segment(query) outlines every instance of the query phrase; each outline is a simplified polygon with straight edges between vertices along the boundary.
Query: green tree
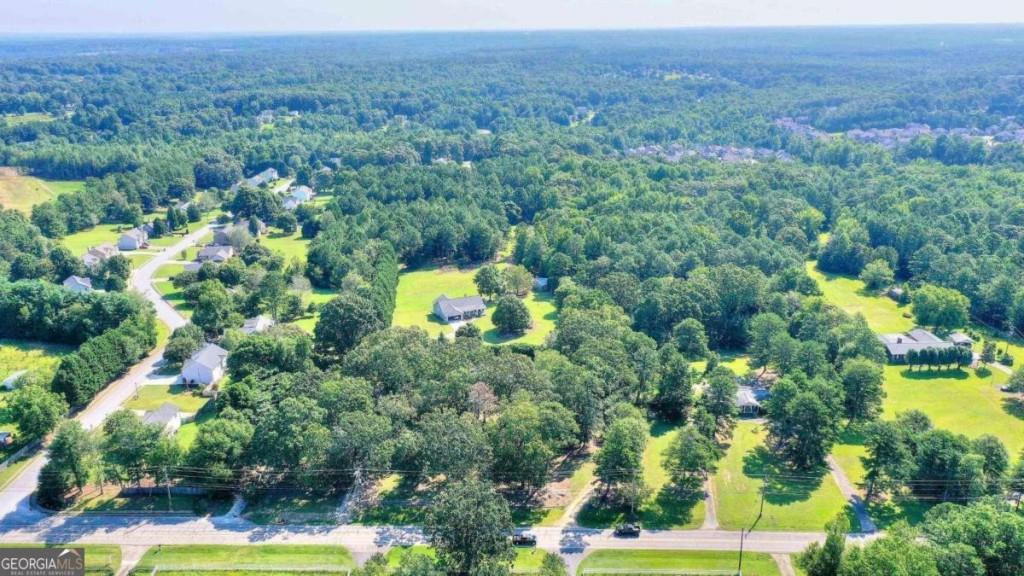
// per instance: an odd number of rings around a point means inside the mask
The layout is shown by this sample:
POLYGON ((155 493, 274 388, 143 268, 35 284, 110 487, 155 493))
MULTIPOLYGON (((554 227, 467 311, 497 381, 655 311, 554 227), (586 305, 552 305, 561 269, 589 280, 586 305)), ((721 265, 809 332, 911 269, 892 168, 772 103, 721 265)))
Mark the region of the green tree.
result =
POLYGON ((645 423, 640 419, 631 417, 614 420, 605 432, 603 444, 595 457, 596 466, 595 474, 605 488, 603 498, 606 498, 611 489, 624 485, 642 483, 642 466, 643 454, 647 441, 648 433, 645 423))
POLYGON ((491 299, 504 293, 505 289, 504 275, 493 265, 489 264, 480 268, 474 275, 474 282, 480 294, 486 298, 491 299))
POLYGON ((180 365, 194 353, 201 348, 206 339, 202 328, 192 323, 189 323, 184 326, 175 329, 167 343, 164 353, 164 358, 173 365, 180 365))
POLYGON ((703 358, 709 353, 708 340, 703 324, 695 318, 686 318, 673 327, 673 339, 680 353, 691 359, 703 358))
POLYGON ((370 300, 357 294, 346 292, 329 302, 322 308, 320 316, 314 329, 315 349, 318 355, 329 361, 336 361, 368 335, 384 328, 385 323, 370 300))
POLYGON ((60 395, 45 389, 39 383, 29 383, 19 387, 6 398, 10 418, 17 424, 19 432, 29 440, 41 438, 53 430, 68 409, 68 405, 60 395))
POLYGON ((691 426, 686 426, 680 430, 677 436, 664 455, 664 467, 670 471, 673 481, 676 486, 686 492, 692 492, 699 490, 709 473, 713 471, 718 457, 718 451, 713 441, 700 433, 691 426))
POLYGON ((492 315, 492 321, 501 334, 520 334, 530 328, 532 321, 530 317, 529 311, 524 303, 518 298, 510 294, 499 299, 492 315))
POLYGON ((844 390, 844 405, 847 417, 853 421, 861 421, 873 419, 880 413, 885 393, 883 387, 884 377, 882 367, 874 362, 861 358, 854 358, 844 364, 841 375, 841 379, 844 390))
POLYGON ((529 291, 533 284, 533 276, 525 267, 518 265, 509 265, 501 271, 503 279, 503 283, 505 290, 518 296, 523 296, 529 291))
POLYGON ((429 543, 436 549, 439 559, 451 572, 459 574, 471 574, 482 565, 493 560, 510 563, 514 555, 508 535, 512 532, 513 526, 510 511, 503 497, 496 493, 491 485, 478 479, 469 478, 451 483, 441 490, 430 506, 425 519, 424 528, 429 543))
POLYGON ((229 319, 234 310, 234 306, 230 295, 221 283, 215 280, 206 280, 199 284, 197 291, 197 297, 195 307, 191 321, 209 334, 221 334, 228 325, 229 319))
POLYGON ((840 572, 849 524, 845 516, 839 516, 826 525, 826 539, 823 545, 814 542, 803 552, 797 556, 797 565, 809 576, 837 576, 840 572))
POLYGON ((887 261, 879 259, 866 264, 860 274, 859 278, 864 282, 867 289, 872 290, 880 290, 892 285, 894 281, 894 272, 887 261))
POLYGON ((49 463, 53 467, 49 472, 56 476, 68 479, 68 483, 74 485, 80 491, 88 484, 91 474, 89 467, 90 458, 95 449, 92 439, 77 420, 66 420, 58 427, 53 439, 49 446, 49 463))
POLYGON ((954 329, 965 325, 968 320, 969 300, 957 290, 930 284, 925 284, 915 291, 912 298, 913 312, 918 324, 944 329, 954 329))

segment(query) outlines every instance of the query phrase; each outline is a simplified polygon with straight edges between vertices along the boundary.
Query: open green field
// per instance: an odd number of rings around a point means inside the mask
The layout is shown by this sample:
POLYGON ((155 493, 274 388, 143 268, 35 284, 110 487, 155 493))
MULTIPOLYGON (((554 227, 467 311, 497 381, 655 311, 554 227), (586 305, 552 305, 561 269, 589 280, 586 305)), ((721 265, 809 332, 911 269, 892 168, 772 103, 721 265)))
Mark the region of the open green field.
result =
POLYGON ((56 369, 61 357, 73 351, 73 347, 53 344, 6 339, 0 339, 0 382, 20 371, 25 370, 38 374, 45 380, 51 377, 56 369))
POLYGON ((166 385, 162 384, 149 384, 140 386, 137 393, 125 403, 124 407, 129 409, 146 411, 158 409, 163 403, 168 402, 175 404, 182 412, 196 413, 210 400, 201 396, 198 389, 187 390, 185 386, 181 384, 166 385))
POLYGON ((164 264, 157 269, 154 274, 154 278, 159 279, 170 279, 184 271, 185 264, 180 262, 168 262, 170 263, 164 264))
POLYGON ((1000 370, 992 369, 989 376, 982 378, 972 369, 940 371, 917 370, 909 371, 905 365, 885 366, 885 389, 887 396, 884 403, 884 418, 890 419, 900 412, 912 409, 921 410, 931 418, 934 426, 972 437, 990 433, 1001 439, 1014 460, 1024 446, 1024 405, 1013 395, 1000 392, 998 388, 1009 378, 1000 370))
POLYGON ((877 333, 889 333, 904 332, 915 327, 914 319, 902 316, 912 308, 908 305, 904 306, 885 296, 865 292, 863 282, 854 278, 821 272, 817 268, 815 262, 807 262, 807 271, 811 278, 816 280, 823 293, 824 299, 851 314, 862 313, 870 326, 877 333))
MULTIPOLYGON (((452 298, 478 294, 472 279, 477 269, 462 269, 429 267, 416 270, 404 271, 400 274, 399 279, 393 326, 415 326, 423 328, 433 337, 451 333, 451 328, 432 315, 433 301, 443 293, 452 298)), ((521 336, 509 338, 499 335, 490 318, 490 311, 483 317, 474 321, 482 329, 484 341, 491 344, 514 342, 540 345, 554 328, 557 314, 553 299, 550 294, 531 292, 524 300, 534 324, 532 328, 521 336)))
POLYGON ((121 566, 121 551, 119 546, 115 545, 73 544, 0 544, 0 548, 40 548, 44 547, 51 548, 83 548, 85 552, 85 564, 86 574, 90 576, 105 575, 113 576, 121 566))
MULTIPOLYGON (((182 424, 175 435, 178 444, 182 449, 186 450, 190 448, 198 435, 200 425, 212 419, 216 416, 216 410, 214 402, 207 402, 201 406, 192 421, 182 424)), ((221 381, 226 384, 227 379, 221 381)))
MULTIPOLYGON (((678 428, 664 423, 655 423, 651 425, 650 434, 643 458, 644 480, 652 495, 639 507, 637 518, 643 527, 655 529, 687 529, 700 527, 704 519, 704 501, 702 492, 684 496, 677 493, 672 486, 670 476, 663 463, 664 453, 678 435, 678 428)), ((601 507, 599 503, 600 493, 595 493, 590 502, 580 511, 577 520, 580 525, 590 527, 606 527, 630 520, 628 509, 601 507)))
POLYGON ((763 515, 756 525, 756 530, 820 531, 826 523, 847 508, 847 503, 827 470, 823 469, 819 473, 791 472, 763 445, 766 432, 760 424, 741 420, 735 428, 732 440, 724 458, 720 462, 714 478, 718 518, 722 529, 750 528, 757 516, 761 500, 761 492, 767 482, 763 515))
MULTIPOLYGON (((536 548, 516 548, 516 557, 512 569, 514 573, 526 573, 538 571, 547 555, 547 552, 536 548)), ((424 545, 394 547, 388 550, 386 557, 389 567, 397 568, 404 557, 411 554, 416 555, 423 555, 433 558, 437 555, 433 549, 424 545)))
POLYGON ((11 127, 34 122, 50 122, 56 119, 56 117, 46 112, 29 112, 22 114, 8 114, 0 115, 0 126, 6 125, 11 127))
POLYGON ((266 545, 238 546, 216 545, 177 545, 154 547, 149 549, 134 569, 133 574, 150 574, 157 568, 159 574, 188 574, 215 571, 220 575, 245 573, 246 568, 265 574, 284 574, 290 570, 317 573, 344 572, 357 566, 349 550, 341 546, 319 545, 266 545))
POLYGON ((82 255, 91 247, 106 243, 115 245, 123 230, 129 229, 125 224, 100 224, 89 229, 76 232, 66 236, 60 241, 77 256, 82 255))
POLYGON ((61 194, 83 189, 84 181, 48 181, 29 176, 10 176, 0 175, 0 207, 7 209, 14 209, 29 215, 33 206, 50 200, 61 194))
MULTIPOLYGON (((598 576, 602 574, 629 574, 628 569, 647 570, 675 570, 714 571, 736 570, 738 563, 738 552, 722 551, 678 551, 656 550, 620 550, 597 550, 587 556, 581 564, 577 573, 598 576), (600 572, 606 568, 609 572, 600 572)), ((744 553, 742 572, 744 576, 776 576, 780 574, 777 565, 768 553, 744 553)))
POLYGON ((305 261, 310 240, 302 237, 300 230, 291 235, 286 235, 276 230, 260 238, 256 241, 263 246, 271 250, 282 254, 287 262, 295 258, 305 261))

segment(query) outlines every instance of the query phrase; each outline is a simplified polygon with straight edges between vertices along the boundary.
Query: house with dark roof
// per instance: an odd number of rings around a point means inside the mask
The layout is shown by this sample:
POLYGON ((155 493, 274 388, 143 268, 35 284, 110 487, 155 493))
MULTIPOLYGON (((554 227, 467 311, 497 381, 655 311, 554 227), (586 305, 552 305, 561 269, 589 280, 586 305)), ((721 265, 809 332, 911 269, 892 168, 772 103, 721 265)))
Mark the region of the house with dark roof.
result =
POLYGON ((433 314, 446 323, 462 321, 483 316, 486 310, 486 306, 482 298, 477 295, 458 298, 450 298, 443 294, 433 302, 433 314))
POLYGON ((962 333, 955 333, 948 339, 942 339, 931 332, 921 328, 916 328, 906 333, 884 334, 877 336, 885 347, 890 362, 900 363, 905 362, 907 355, 910 351, 921 352, 928 349, 941 350, 959 346, 970 348, 974 341, 962 333))
POLYGON ((78 293, 82 293, 91 292, 93 289, 91 278, 74 275, 71 275, 63 281, 62 285, 73 292, 78 293))

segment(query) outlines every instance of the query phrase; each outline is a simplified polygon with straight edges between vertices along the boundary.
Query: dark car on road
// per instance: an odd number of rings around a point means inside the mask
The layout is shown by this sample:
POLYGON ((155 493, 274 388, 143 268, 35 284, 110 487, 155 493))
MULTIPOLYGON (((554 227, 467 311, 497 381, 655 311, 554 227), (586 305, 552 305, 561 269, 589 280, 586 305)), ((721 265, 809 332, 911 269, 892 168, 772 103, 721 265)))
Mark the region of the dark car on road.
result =
POLYGON ((512 535, 511 541, 513 546, 522 547, 527 547, 536 546, 537 542, 536 536, 532 534, 523 532, 524 533, 517 533, 512 535))
POLYGON ((641 530, 640 525, 629 523, 626 524, 621 524, 616 526, 614 530, 614 535, 618 537, 639 537, 641 530))

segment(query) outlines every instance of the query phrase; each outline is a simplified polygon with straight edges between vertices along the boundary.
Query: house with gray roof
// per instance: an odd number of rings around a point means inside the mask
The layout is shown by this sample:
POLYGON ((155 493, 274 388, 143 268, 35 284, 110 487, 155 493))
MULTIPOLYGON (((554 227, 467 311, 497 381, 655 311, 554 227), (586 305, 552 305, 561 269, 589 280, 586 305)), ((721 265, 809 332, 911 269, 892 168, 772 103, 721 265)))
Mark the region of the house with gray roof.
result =
POLYGON ((741 385, 737 389, 735 401, 740 416, 756 417, 761 413, 763 406, 763 402, 768 398, 768 390, 763 387, 756 387, 741 385))
POLYGON ((258 315, 258 316, 246 319, 241 329, 241 332, 248 335, 250 334, 262 332, 275 325, 274 319, 264 315, 258 315))
POLYGON ((73 292, 78 293, 84 293, 93 291, 93 288, 91 278, 74 275, 71 275, 63 281, 62 285, 73 292))
POLYGON ((163 433, 172 434, 178 430, 182 423, 182 417, 181 412, 177 406, 170 402, 165 402, 155 410, 145 412, 142 418, 143 423, 150 425, 158 426, 163 433))
POLYGON ((313 200, 314 192, 309 186, 300 185, 291 190, 283 203, 283 207, 287 210, 293 210, 302 204, 313 200))
POLYGON ((202 262, 224 263, 234 255, 234 250, 232 246, 228 245, 209 245, 202 248, 197 255, 197 261, 202 262))
POLYGON ((956 346, 964 346, 969 348, 973 341, 968 337, 960 333, 955 333, 955 340, 951 334, 950 339, 942 339, 931 332, 921 328, 916 328, 906 333, 884 334, 877 336, 885 347, 890 362, 900 363, 905 362, 907 354, 912 350, 916 352, 921 352, 928 349, 939 350, 947 349, 956 346))
POLYGON ((481 297, 477 295, 458 298, 450 298, 443 294, 433 302, 433 314, 446 323, 462 321, 480 317, 484 315, 486 309, 486 305, 481 297))
POLYGON ((142 228, 134 228, 122 234, 118 241, 118 250, 127 251, 137 250, 148 246, 148 235, 142 228))
POLYGON ((181 376, 184 383, 191 384, 201 384, 208 387, 215 384, 224 376, 228 352, 215 344, 207 343, 184 363, 181 376))
POLYGON ((101 244, 101 245, 89 248, 81 258, 84 264, 90 268, 100 265, 119 253, 118 248, 111 244, 101 244))

